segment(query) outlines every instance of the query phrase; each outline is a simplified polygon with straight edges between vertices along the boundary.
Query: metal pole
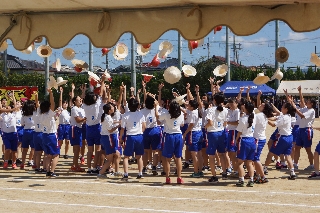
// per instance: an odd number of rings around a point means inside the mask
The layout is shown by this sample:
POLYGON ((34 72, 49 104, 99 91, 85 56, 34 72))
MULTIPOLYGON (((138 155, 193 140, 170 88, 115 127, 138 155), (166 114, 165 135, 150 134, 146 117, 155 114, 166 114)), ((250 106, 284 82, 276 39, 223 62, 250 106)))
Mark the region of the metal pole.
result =
MULTIPOLYGON (((275 22, 275 52, 279 47, 279 22, 277 19, 275 22)), ((275 69, 276 71, 279 67, 279 63, 275 58, 275 69)), ((279 80, 277 79, 275 79, 276 90, 279 86, 279 80)))
POLYGON ((208 36, 207 50, 208 48, 208 61, 210 58, 210 39, 208 36))
POLYGON ((181 36, 179 32, 178 34, 178 66, 179 70, 182 70, 182 54, 181 47, 182 49, 181 40, 181 36))
MULTIPOLYGON (((48 95, 47 88, 48 90, 49 73, 49 57, 45 57, 45 95, 48 95)), ((46 42, 45 40, 46 45, 48 45, 48 42, 46 38, 46 42)))
POLYGON ((7 48, 4 52, 4 60, 3 58, 4 62, 4 72, 6 77, 8 77, 7 62, 7 48))
POLYGON ((227 26, 226 28, 226 60, 228 68, 227 77, 227 81, 230 81, 230 61, 229 46, 229 30, 227 26))
MULTIPOLYGON (((315 73, 317 70, 317 66, 315 64, 315 71, 314 69, 315 73)), ((315 54, 317 54, 316 45, 315 47, 315 54)))
POLYGON ((237 61, 236 58, 236 53, 237 49, 236 51, 235 38, 235 33, 233 36, 233 61, 236 62, 237 61))
POLYGON ((106 55, 106 69, 110 68, 109 67, 108 58, 108 52, 106 55))
POLYGON ((131 34, 131 86, 135 88, 134 94, 136 95, 136 75, 135 58, 135 40, 133 34, 131 34))
POLYGON ((90 40, 89 41, 89 70, 93 72, 93 46, 90 40))

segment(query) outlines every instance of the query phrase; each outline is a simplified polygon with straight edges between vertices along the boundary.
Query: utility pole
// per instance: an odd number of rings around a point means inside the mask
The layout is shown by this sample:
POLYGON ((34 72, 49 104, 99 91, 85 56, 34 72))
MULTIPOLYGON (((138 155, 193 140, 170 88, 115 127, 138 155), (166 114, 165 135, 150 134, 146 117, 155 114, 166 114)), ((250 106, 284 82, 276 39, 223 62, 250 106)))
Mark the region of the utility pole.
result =
POLYGON ((241 47, 241 43, 237 44, 235 42, 235 35, 233 35, 233 47, 231 48, 233 51, 233 60, 238 63, 239 63, 239 55, 238 50, 239 50, 243 49, 241 47))
POLYGON ((92 73, 93 71, 93 46, 90 40, 89 41, 89 69, 92 73))
POLYGON ((106 68, 108 71, 109 66, 108 61, 108 52, 106 55, 106 68))
POLYGON ((210 38, 208 37, 207 49, 208 51, 208 61, 210 58, 210 38))
POLYGON ((4 52, 4 72, 6 77, 8 77, 7 62, 7 48, 4 52))
POLYGON ((135 40, 133 34, 131 34, 131 87, 134 87, 135 88, 134 93, 136 96, 136 74, 135 57, 135 40))
POLYGON ((230 81, 230 61, 229 46, 229 30, 227 26, 226 28, 226 60, 228 68, 227 77, 227 81, 230 81))
MULTIPOLYGON (((49 73, 49 57, 45 57, 45 95, 48 95, 49 94, 47 90, 48 89, 49 73)), ((47 45, 48 45, 48 41, 47 38, 45 42, 46 44, 47 45)))
MULTIPOLYGON (((275 22, 275 53, 276 51, 279 47, 279 22, 277 19, 275 22)), ((275 58, 275 69, 276 71, 279 67, 279 63, 275 58)), ((275 79, 276 87, 277 89, 279 86, 279 80, 277 79, 275 79)))
POLYGON ((181 36, 179 32, 178 34, 178 66, 179 70, 182 70, 182 53, 181 48, 182 50, 181 40, 181 36))

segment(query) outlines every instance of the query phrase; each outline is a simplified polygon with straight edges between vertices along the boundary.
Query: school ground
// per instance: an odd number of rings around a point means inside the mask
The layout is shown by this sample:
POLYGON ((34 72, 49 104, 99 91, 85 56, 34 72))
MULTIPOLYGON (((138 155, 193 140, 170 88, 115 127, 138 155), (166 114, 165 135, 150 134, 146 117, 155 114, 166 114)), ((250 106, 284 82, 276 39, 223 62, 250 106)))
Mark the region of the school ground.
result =
MULTIPOLYGON (((320 208, 320 179, 308 180, 309 171, 302 171, 308 164, 306 152, 302 150, 299 165, 300 170, 296 171, 298 178, 294 180, 287 180, 289 170, 269 170, 269 184, 255 184, 253 188, 243 187, 238 189, 235 185, 238 179, 221 180, 216 184, 209 184, 206 179, 210 177, 209 173, 203 178, 196 179, 188 177, 192 170, 183 171, 184 185, 164 185, 165 178, 160 176, 145 175, 144 179, 136 180, 137 164, 130 165, 130 174, 132 178, 129 182, 123 182, 118 178, 112 178, 97 181, 96 176, 89 176, 85 174, 77 174, 69 172, 71 159, 66 160, 61 158, 56 172, 61 175, 54 179, 45 179, 43 175, 34 174, 28 171, 28 166, 25 171, 17 169, 13 170, 9 169, 5 171, 0 168, 0 200, 1 212, 31 212, 35 213, 50 212, 90 212, 94 211, 103 212, 173 212, 177 213, 188 212, 266 212, 319 212, 320 208)), ((312 151, 320 139, 320 131, 315 131, 312 151)), ((267 153, 266 146, 261 157, 263 164, 267 153)), ((274 129, 267 127, 267 138, 271 135, 274 129)), ((314 127, 320 127, 320 120, 316 119, 314 127)), ((171 180, 175 183, 176 177, 172 176, 171 180)), ((72 155, 71 149, 69 155, 72 155)))

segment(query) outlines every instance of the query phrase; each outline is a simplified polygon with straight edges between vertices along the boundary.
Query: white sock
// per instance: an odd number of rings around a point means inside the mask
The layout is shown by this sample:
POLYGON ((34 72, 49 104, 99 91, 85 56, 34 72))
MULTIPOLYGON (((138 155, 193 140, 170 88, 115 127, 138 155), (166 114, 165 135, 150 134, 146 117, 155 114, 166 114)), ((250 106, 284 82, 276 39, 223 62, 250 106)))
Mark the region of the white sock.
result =
POLYGON ((142 172, 140 172, 137 174, 142 176, 142 172))
POLYGON ((286 165, 285 161, 281 161, 281 165, 285 166, 286 165))
POLYGON ((240 179, 239 177, 240 181, 244 181, 244 177, 240 177, 240 179))
POLYGON ((128 173, 124 173, 124 176, 128 176, 128 173))
POLYGON ((291 171, 291 175, 295 175, 294 168, 292 168, 291 171))

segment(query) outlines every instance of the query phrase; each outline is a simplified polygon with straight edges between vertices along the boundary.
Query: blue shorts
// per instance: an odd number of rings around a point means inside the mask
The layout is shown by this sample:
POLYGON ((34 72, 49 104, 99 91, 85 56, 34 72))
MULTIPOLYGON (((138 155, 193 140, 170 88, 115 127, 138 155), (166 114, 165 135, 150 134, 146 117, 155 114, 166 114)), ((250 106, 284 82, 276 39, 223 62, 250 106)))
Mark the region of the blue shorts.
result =
POLYGON ((320 140, 318 144, 316 147, 315 152, 318 152, 316 153, 320 154, 320 140))
POLYGON ((23 131, 22 144, 22 148, 24 148, 28 149, 30 145, 31 148, 34 148, 34 144, 33 139, 34 130, 32 129, 24 129, 23 131))
POLYGON ((292 130, 293 140, 293 142, 296 142, 299 136, 299 125, 295 125, 292 130))
POLYGON ((260 156, 263 149, 266 143, 266 139, 262 140, 260 140, 256 139, 256 149, 254 157, 254 160, 252 161, 258 162, 256 161, 260 161, 260 156))
POLYGON ((86 140, 86 137, 87 133, 86 135, 87 131, 86 133, 87 125, 85 122, 83 125, 82 123, 82 140, 86 140))
POLYGON ((251 137, 243 137, 242 139, 241 137, 238 147, 237 158, 243 160, 254 160, 255 153, 256 151, 256 147, 255 138, 251 137))
POLYGON ((101 140, 100 138, 101 144, 104 148, 106 155, 115 154, 118 149, 119 145, 118 134, 113 134, 109 135, 101 135, 101 140))
POLYGON ((203 150, 205 147, 206 149, 208 145, 207 132, 205 128, 202 128, 202 134, 203 138, 202 142, 202 146, 203 150))
POLYGON ((79 145, 81 148, 82 144, 82 135, 83 131, 82 128, 80 128, 76 126, 70 126, 69 130, 69 134, 70 142, 71 146, 75 146, 79 145))
POLYGON ((180 129, 182 133, 183 134, 184 134, 188 127, 188 124, 184 124, 184 126, 180 127, 180 129))
POLYGON ((163 151, 165 139, 166 134, 163 130, 163 132, 161 132, 161 151, 163 151))
POLYGON ((52 155, 58 155, 60 154, 60 150, 58 142, 56 133, 52 133, 48 134, 43 132, 42 137, 43 146, 45 154, 52 155))
POLYGON ((18 143, 18 136, 17 132, 7 133, 3 132, 2 135, 2 139, 6 150, 17 151, 18 143))
POLYGON ((88 146, 100 145, 100 137, 101 137, 100 133, 101 129, 101 125, 99 124, 95 124, 97 125, 87 126, 86 129, 86 138, 88 146))
MULTIPOLYGON (((123 133, 122 139, 125 143, 126 139, 126 127, 124 130, 124 135, 123 133)), ((121 129, 121 128, 120 127, 120 129, 121 129)), ((120 130, 119 131, 120 133, 120 130)))
POLYGON ((161 149, 161 141, 160 137, 161 133, 161 128, 159 127, 155 127, 153 128, 147 128, 143 133, 143 137, 144 149, 148 149, 157 150, 161 149))
POLYGON ((213 132, 209 132, 207 133, 208 139, 208 146, 206 152, 209 155, 215 155, 218 150, 218 153, 224 153, 226 152, 225 135, 224 129, 223 131, 213 132))
POLYGON ((132 156, 134 152, 135 154, 136 155, 143 155, 144 153, 143 135, 141 134, 137 135, 127 135, 126 138, 126 143, 123 154, 126 156, 132 156))
POLYGON ((273 133, 270 138, 270 140, 275 141, 277 141, 279 137, 278 132, 279 132, 277 127, 276 129, 273 133))
POLYGON ((24 127, 22 126, 16 126, 17 131, 18 135, 18 142, 22 142, 23 138, 23 131, 24 127))
POLYGON ((293 142, 293 136, 291 135, 287 136, 283 136, 283 134, 276 143, 274 143, 270 149, 270 152, 278 156, 280 156, 282 154, 286 155, 290 155, 292 150, 293 142))
POLYGON ((33 135, 33 140, 35 151, 42 151, 44 150, 42 140, 42 132, 34 132, 33 135))
POLYGON ((177 158, 181 158, 182 156, 182 151, 184 143, 183 142, 182 134, 178 133, 174 134, 168 134, 168 132, 165 136, 163 147, 162 156, 168 158, 172 158, 173 156, 173 155, 177 158))
POLYGON ((230 152, 237 152, 237 146, 236 139, 238 131, 236 130, 228 130, 228 136, 226 144, 227 151, 230 152))
POLYGON ((295 143, 296 141, 296 146, 298 146, 302 147, 307 148, 311 147, 312 143, 313 133, 313 129, 311 128, 301 128, 299 129, 298 138, 297 136, 295 143))
POLYGON ((194 151, 196 152, 201 151, 202 147, 202 131, 193 131, 191 132, 190 132, 186 135, 188 148, 189 148, 189 151, 194 151))
POLYGON ((65 139, 68 140, 70 139, 69 134, 70 124, 59 124, 58 127, 57 131, 58 135, 58 140, 60 141, 65 139))

